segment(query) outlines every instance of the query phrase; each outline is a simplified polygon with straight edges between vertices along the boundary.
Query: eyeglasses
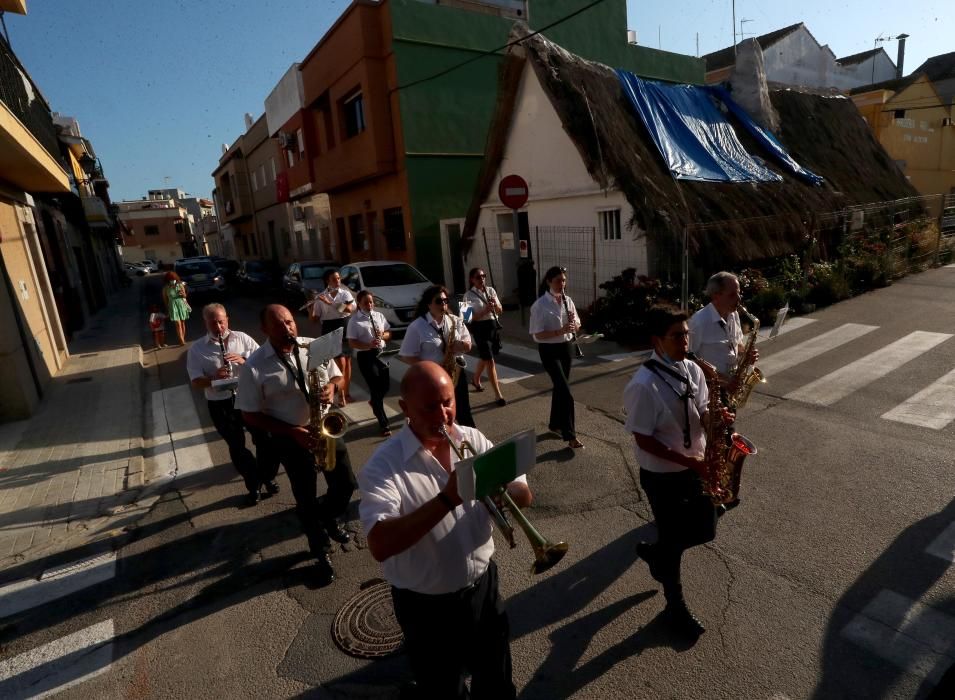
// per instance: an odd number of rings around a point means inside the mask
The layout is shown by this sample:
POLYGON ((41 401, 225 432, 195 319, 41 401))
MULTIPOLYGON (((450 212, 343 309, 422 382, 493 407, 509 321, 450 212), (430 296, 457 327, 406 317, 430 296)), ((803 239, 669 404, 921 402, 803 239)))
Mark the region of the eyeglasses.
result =
POLYGON ((435 299, 434 299, 433 303, 441 305, 446 305, 450 302, 448 298, 437 298, 435 299))
POLYGON ((486 278, 486 276, 484 273, 481 273, 474 276, 477 278, 486 278))
POLYGON ((682 332, 673 333, 669 334, 665 337, 673 339, 681 339, 688 338, 690 334, 689 331, 680 331, 682 332))

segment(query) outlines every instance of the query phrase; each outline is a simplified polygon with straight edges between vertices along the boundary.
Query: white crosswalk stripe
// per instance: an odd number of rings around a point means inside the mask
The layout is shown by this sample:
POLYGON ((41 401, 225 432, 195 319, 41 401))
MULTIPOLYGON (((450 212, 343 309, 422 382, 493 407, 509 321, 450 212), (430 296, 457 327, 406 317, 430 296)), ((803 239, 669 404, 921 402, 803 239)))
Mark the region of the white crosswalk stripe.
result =
POLYGON ((12 583, 0 588, 0 619, 37 607, 114 578, 116 567, 116 552, 108 552, 58 569, 45 571, 39 578, 29 579, 12 583))
POLYGON ((761 371, 766 375, 772 377, 792 367, 812 359, 876 330, 878 326, 851 323, 847 323, 779 352, 774 353, 766 358, 760 358, 758 365, 761 371))
POLYGON ((939 430, 944 428, 955 419, 955 370, 952 370, 941 378, 893 409, 883 414, 882 418, 893 421, 939 430))
POLYGON ((831 405, 888 374, 952 337, 951 334, 916 331, 880 349, 802 387, 786 395, 785 398, 823 406, 831 405))
POLYGON ((841 635, 869 652, 914 675, 937 683, 941 674, 954 660, 950 654, 951 640, 955 638, 955 618, 907 597, 889 590, 882 590, 872 601, 843 628, 841 635))
POLYGON ((35 699, 47 697, 108 671, 112 663, 113 651, 114 623, 109 619, 65 636, 14 657, 0 662, 0 696, 8 700, 35 699))

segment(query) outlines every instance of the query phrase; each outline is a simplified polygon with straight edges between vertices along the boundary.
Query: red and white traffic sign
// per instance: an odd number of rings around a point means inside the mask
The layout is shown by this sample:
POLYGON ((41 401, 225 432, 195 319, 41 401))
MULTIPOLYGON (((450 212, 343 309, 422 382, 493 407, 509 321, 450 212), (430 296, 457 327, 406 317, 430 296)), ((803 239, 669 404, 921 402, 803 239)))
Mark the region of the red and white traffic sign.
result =
POLYGON ((514 210, 519 209, 525 205, 528 199, 529 192, 527 183, 523 178, 517 175, 508 175, 501 179, 498 190, 499 197, 502 203, 507 207, 514 210))

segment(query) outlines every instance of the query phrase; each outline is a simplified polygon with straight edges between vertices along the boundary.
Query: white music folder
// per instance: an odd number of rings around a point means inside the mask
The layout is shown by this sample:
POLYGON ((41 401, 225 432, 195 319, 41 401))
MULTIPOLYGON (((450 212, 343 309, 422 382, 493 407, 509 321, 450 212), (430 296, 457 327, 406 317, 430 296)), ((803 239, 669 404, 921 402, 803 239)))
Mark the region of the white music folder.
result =
POLYGON ((341 354, 344 328, 339 328, 332 332, 321 336, 313 341, 309 344, 307 370, 315 369, 329 360, 341 354))

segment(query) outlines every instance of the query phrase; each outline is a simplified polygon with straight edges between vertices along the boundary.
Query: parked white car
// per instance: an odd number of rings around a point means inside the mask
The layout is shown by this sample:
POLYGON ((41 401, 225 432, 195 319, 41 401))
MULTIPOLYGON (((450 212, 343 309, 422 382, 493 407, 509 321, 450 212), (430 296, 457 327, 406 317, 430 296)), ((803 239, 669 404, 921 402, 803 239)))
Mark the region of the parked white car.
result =
POLYGON ((352 263, 341 267, 340 272, 343 283, 355 294, 367 288, 374 296, 376 309, 384 315, 393 329, 405 329, 414 319, 415 307, 423 292, 433 283, 414 267, 404 262, 392 261, 367 261, 352 263))
POLYGON ((143 266, 149 272, 159 272, 159 267, 158 263, 149 259, 145 259, 136 264, 143 266))

